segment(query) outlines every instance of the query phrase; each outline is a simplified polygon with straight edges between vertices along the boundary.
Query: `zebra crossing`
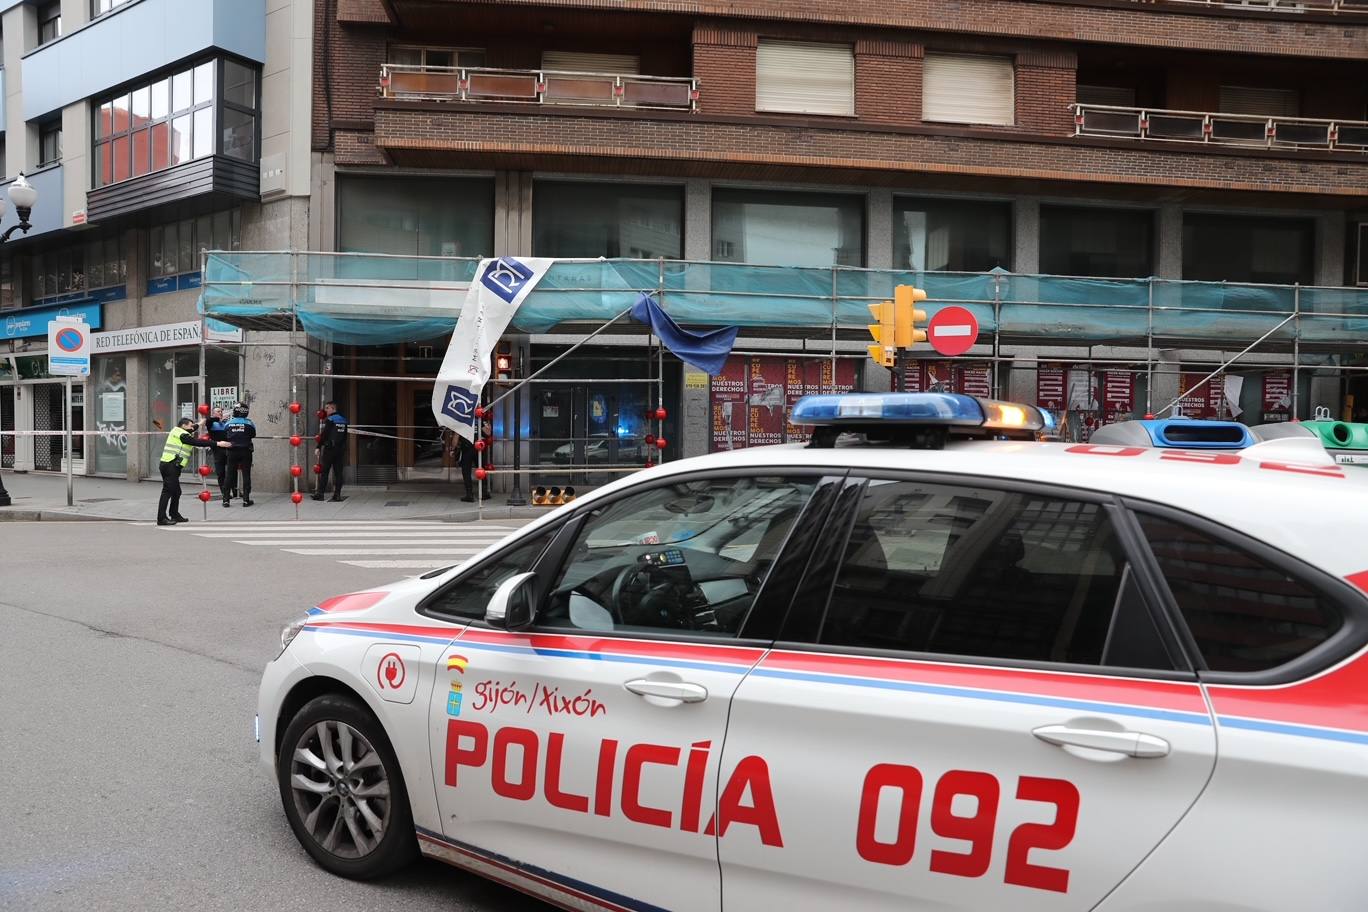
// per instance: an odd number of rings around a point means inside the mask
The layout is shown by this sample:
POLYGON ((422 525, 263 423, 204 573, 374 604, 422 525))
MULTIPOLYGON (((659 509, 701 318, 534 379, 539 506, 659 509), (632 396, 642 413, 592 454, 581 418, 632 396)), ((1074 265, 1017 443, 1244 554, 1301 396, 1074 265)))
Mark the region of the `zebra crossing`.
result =
POLYGON ((302 522, 290 521, 229 521, 177 526, 165 531, 211 540, 228 542, 249 547, 268 547, 299 556, 331 558, 340 563, 363 568, 405 570, 419 572, 460 563, 525 524, 521 521, 454 523, 418 520, 396 520, 302 522))

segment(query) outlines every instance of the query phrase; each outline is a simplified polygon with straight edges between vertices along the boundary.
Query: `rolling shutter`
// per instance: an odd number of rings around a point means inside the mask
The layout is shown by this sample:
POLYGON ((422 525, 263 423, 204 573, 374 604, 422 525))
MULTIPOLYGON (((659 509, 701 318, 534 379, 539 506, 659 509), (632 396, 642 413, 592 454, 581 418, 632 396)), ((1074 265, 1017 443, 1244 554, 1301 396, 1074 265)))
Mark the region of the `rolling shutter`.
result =
POLYGON ((757 48, 756 111, 847 116, 854 116, 854 60, 852 48, 848 45, 814 44, 761 40, 757 48))
POLYGON ((584 73, 598 73, 622 75, 636 75, 640 73, 640 57, 633 55, 603 54, 562 51, 545 51, 542 58, 542 69, 584 73))
POLYGON ((1228 86, 1221 86, 1219 93, 1219 113, 1277 117, 1297 117, 1299 113, 1298 93, 1291 90, 1228 86))
POLYGON ((923 84, 923 121, 932 122, 1007 125, 1014 124, 1014 70, 1011 58, 927 53, 924 59, 923 84))

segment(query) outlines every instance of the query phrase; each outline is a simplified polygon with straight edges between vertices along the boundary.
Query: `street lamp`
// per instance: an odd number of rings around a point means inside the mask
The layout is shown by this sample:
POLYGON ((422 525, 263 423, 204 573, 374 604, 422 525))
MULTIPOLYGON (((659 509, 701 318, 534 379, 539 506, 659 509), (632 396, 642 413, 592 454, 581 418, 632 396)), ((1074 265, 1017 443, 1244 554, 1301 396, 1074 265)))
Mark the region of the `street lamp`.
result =
MULTIPOLYGON (((38 198, 38 193, 21 173, 10 186, 9 191, 10 200, 14 206, 18 222, 0 235, 0 245, 8 241, 16 230, 26 233, 32 228, 29 218, 38 198)), ((12 500, 3 483, 4 478, 0 477, 0 507, 12 506, 12 500)), ((5 202, 0 197, 0 219, 4 217, 5 202)))

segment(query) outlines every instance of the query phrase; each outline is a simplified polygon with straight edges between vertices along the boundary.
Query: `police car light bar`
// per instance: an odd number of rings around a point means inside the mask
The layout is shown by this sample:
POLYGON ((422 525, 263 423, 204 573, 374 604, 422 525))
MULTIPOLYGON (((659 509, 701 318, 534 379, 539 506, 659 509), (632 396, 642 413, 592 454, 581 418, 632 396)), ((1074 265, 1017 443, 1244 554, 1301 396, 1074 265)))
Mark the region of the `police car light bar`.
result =
POLYGON ((1252 446, 1256 441, 1249 428, 1238 422, 1180 418, 1125 421, 1103 426, 1089 436, 1089 443, 1096 444, 1162 448, 1238 450, 1252 446))
POLYGON ((832 446, 839 433, 861 433, 873 440, 896 440, 934 448, 942 444, 946 435, 977 437, 1006 437, 1033 439, 1053 431, 1054 422, 1049 413, 1028 405, 947 393, 889 393, 885 394, 840 394, 805 396, 794 405, 790 420, 793 424, 815 427, 812 445, 816 447, 832 446))

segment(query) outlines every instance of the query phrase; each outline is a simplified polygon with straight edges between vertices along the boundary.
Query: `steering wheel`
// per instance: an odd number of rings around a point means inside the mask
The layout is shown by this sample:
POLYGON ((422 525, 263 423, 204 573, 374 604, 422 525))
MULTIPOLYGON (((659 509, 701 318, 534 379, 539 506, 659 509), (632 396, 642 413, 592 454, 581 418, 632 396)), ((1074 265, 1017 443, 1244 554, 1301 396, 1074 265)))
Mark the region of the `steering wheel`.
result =
POLYGON ((628 587, 629 582, 633 582, 646 571, 639 565, 634 563, 624 567, 614 580, 611 587, 610 592, 608 609, 612 615, 615 624, 624 624, 621 599, 622 594, 628 587))

